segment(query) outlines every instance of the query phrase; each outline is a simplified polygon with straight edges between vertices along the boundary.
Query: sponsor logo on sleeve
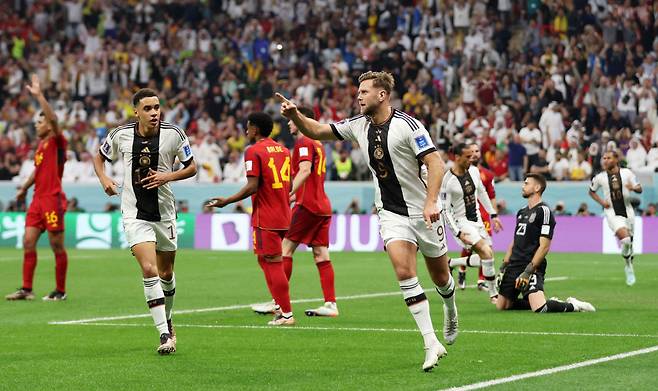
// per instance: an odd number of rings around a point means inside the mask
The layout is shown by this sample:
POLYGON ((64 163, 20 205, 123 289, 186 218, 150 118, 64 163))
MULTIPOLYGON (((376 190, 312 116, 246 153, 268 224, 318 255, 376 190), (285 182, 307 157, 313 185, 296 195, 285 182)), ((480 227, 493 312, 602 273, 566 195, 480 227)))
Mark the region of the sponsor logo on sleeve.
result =
POLYGON ((246 171, 251 171, 253 167, 253 161, 249 160, 245 162, 245 167, 246 171))
POLYGON ((191 149, 189 145, 185 145, 183 149, 184 155, 187 158, 191 156, 192 154, 191 149))
POLYGON ((415 138, 415 142, 417 146, 419 149, 423 149, 429 146, 429 143, 425 135, 422 135, 415 138))
POLYGON ((548 225, 543 225, 541 229, 541 234, 544 235, 548 235, 550 232, 550 226, 548 225))
POLYGON ((105 154, 109 154, 111 148, 108 142, 106 141, 103 145, 102 149, 105 154))
POLYGON ((303 147, 299 149, 299 155, 300 157, 309 156, 309 152, 307 147, 303 147))

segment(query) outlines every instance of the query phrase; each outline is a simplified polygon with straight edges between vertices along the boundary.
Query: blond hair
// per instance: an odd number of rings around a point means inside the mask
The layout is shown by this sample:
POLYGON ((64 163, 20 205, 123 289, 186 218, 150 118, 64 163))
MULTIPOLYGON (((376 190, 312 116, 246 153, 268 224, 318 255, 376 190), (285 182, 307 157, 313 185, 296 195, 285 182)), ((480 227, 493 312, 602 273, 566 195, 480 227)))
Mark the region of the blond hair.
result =
POLYGON ((359 83, 368 80, 373 80, 373 86, 385 90, 389 95, 393 89, 395 84, 394 79, 391 73, 385 72, 380 72, 368 71, 368 72, 361 74, 358 79, 359 83))

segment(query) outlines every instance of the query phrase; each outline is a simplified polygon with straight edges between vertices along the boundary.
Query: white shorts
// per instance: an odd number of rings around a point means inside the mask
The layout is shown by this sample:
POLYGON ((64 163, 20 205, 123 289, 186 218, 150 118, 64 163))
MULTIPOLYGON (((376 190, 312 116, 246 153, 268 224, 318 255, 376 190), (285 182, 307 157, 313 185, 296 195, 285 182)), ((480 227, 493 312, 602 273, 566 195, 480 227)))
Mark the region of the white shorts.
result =
POLYGON ((432 225, 433 229, 428 229, 422 217, 407 217, 381 209, 378 213, 380 228, 380 234, 384 242, 385 246, 390 242, 397 240, 404 240, 416 244, 422 254, 428 257, 437 258, 447 253, 448 249, 442 217, 432 225))
POLYGON ((177 235, 176 220, 154 222, 137 219, 124 219, 123 223, 126 240, 131 248, 137 244, 147 242, 156 242, 156 251, 175 251, 177 248, 177 235))
POLYGON ((634 216, 625 217, 616 215, 615 216, 614 212, 609 212, 605 211, 604 214, 609 227, 615 234, 619 229, 625 228, 629 231, 629 235, 633 237, 634 221, 634 216))
POLYGON ((468 235, 468 239, 472 244, 469 245, 463 242, 459 238, 455 238, 458 244, 465 249, 470 250, 472 246, 479 242, 480 240, 484 239, 487 244, 492 245, 492 240, 482 222, 475 222, 468 220, 458 220, 456 223, 460 231, 468 235))

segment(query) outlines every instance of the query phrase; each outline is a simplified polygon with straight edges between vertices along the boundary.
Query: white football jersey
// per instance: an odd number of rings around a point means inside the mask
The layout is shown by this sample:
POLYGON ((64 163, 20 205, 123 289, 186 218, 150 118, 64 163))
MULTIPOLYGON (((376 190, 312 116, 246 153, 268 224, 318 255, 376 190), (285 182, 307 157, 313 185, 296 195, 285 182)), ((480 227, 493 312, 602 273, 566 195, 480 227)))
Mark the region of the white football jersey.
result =
POLYGON ((478 204, 479 200, 490 215, 495 214, 495 210, 482 182, 478 168, 474 166, 470 166, 468 170, 461 176, 455 175, 452 170, 447 171, 444 176, 440 192, 444 216, 449 228, 455 236, 460 232, 460 223, 467 220, 473 222, 482 223, 482 220, 478 204))
POLYGON ((423 215, 425 199, 427 194, 426 185, 419 175, 423 157, 436 150, 428 133, 422 123, 410 116, 393 108, 391 117, 381 125, 374 125, 369 118, 363 115, 359 115, 330 125, 337 139, 357 141, 367 161, 376 186, 375 205, 378 210, 383 209, 403 216, 418 217, 423 215))
POLYGON ((629 199, 630 191, 625 187, 629 184, 635 186, 639 183, 635 174, 630 169, 624 168, 620 168, 617 174, 610 174, 606 171, 599 172, 592 180, 590 187, 591 192, 596 192, 599 188, 603 188, 604 199, 612 206, 605 210, 606 215, 614 213, 613 215, 631 218, 634 217, 634 211, 629 199))
POLYGON ((111 131, 100 148, 100 152, 107 160, 112 161, 122 158, 124 167, 124 177, 121 198, 121 210, 124 219, 133 218, 149 221, 164 221, 176 219, 175 199, 169 183, 154 189, 145 189, 139 182, 148 175, 149 169, 161 172, 172 172, 176 157, 185 166, 191 163, 193 156, 188 138, 182 130, 170 123, 160 122, 159 132, 154 136, 149 138, 141 136, 137 133, 138 123, 134 122, 118 127, 111 131))

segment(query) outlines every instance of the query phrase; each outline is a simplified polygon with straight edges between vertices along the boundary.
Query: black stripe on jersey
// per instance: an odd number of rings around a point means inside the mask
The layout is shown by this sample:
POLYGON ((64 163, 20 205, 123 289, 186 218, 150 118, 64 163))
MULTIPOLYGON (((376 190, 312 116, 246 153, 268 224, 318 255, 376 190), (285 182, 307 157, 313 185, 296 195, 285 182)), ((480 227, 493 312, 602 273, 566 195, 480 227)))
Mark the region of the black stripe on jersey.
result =
POLYGON ((349 122, 352 122, 359 119, 364 117, 364 115, 358 115, 354 117, 353 116, 350 120, 349 118, 349 122))
POLYGON ((462 176, 458 176, 453 171, 453 174, 459 182, 461 186, 463 194, 463 199, 465 210, 465 214, 466 218, 470 221, 477 222, 478 220, 477 210, 478 206, 477 201, 475 194, 475 183, 470 174, 468 170, 462 176))
POLYGON ((422 166, 423 164, 419 159, 418 164, 418 177, 423 184, 426 189, 427 187, 427 183, 423 180, 422 175, 422 166))
POLYGON ((428 149, 419 153, 416 157, 419 161, 424 157, 429 154, 433 152, 436 152, 436 148, 434 147, 432 147, 428 149))
POLYGON ((148 175, 149 169, 156 171, 158 170, 159 151, 160 132, 153 137, 147 138, 139 135, 137 131, 137 124, 135 124, 132 151, 131 171, 132 179, 132 185, 136 200, 137 215, 137 219, 149 221, 161 221, 161 216, 159 210, 158 196, 159 188, 149 189, 145 189, 140 181, 148 175))
POLYGON ((172 129, 176 131, 180 137, 182 142, 183 141, 185 140, 185 134, 181 129, 174 125, 166 122, 162 122, 160 127, 162 130, 163 126, 165 129, 172 129))
POLYGON ((403 112, 395 109, 394 116, 397 118, 405 120, 410 126, 414 131, 419 129, 419 127, 414 118, 403 112))
POLYGON ((403 216, 408 216, 408 209, 404 197, 400 183, 397 177, 388 146, 388 132, 392 118, 391 116, 384 124, 377 126, 370 124, 367 135, 368 143, 368 148, 369 164, 377 177, 377 181, 380 191, 383 208, 384 209, 403 216))
POLYGON ((107 137, 107 139, 108 137, 111 141, 115 135, 121 130, 132 128, 135 126, 135 123, 131 123, 129 124, 123 125, 116 128, 109 133, 107 137))
POLYGON ((330 124, 330 126, 332 130, 333 133, 337 139, 343 141, 341 140, 345 140, 344 139, 337 129, 335 125, 334 124, 330 124))
POLYGON ((610 192, 610 196, 615 215, 619 216, 628 217, 626 212, 626 208, 624 200, 623 191, 623 184, 621 176, 621 171, 617 171, 617 173, 607 173, 608 179, 608 183, 610 192))

